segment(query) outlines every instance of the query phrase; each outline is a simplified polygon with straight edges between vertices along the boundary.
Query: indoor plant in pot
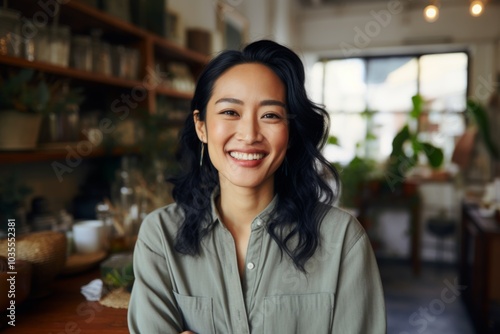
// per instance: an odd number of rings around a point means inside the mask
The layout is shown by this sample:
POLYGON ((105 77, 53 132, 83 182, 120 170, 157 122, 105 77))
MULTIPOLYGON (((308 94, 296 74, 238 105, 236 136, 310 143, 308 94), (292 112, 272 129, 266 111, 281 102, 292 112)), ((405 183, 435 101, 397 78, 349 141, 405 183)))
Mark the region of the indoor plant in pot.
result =
POLYGON ((84 100, 83 88, 70 88, 69 82, 61 80, 57 80, 48 82, 49 98, 46 107, 46 111, 42 123, 41 135, 39 136, 40 142, 76 142, 79 138, 79 108, 84 100))
POLYGON ((0 77, 0 150, 19 150, 34 149, 36 146, 43 112, 45 111, 50 95, 48 86, 44 80, 35 78, 35 71, 30 69, 23 69, 15 74, 0 77))
MULTIPOLYGON (((408 122, 395 136, 392 143, 392 151, 387 162, 385 177, 390 191, 394 191, 403 186, 415 187, 413 183, 407 182, 406 177, 410 170, 417 166, 424 156, 429 167, 436 169, 442 165, 444 160, 444 154, 441 148, 435 146, 429 142, 420 139, 418 128, 416 125, 423 112, 424 101, 421 95, 414 95, 412 99, 413 108, 408 122)), ((409 189, 408 192, 415 192, 415 189, 409 189)))
MULTIPOLYGON (((362 115, 367 120, 367 125, 364 138, 356 144, 355 156, 347 164, 333 163, 334 167, 338 170, 341 181, 340 206, 346 208, 359 209, 361 198, 363 194, 364 188, 372 186, 374 180, 380 179, 380 170, 377 162, 374 158, 370 156, 369 149, 371 143, 378 140, 373 127, 368 124, 372 124, 372 119, 376 112, 371 110, 365 110, 362 115)), ((339 145, 336 137, 331 136, 327 139, 329 144, 339 145)))

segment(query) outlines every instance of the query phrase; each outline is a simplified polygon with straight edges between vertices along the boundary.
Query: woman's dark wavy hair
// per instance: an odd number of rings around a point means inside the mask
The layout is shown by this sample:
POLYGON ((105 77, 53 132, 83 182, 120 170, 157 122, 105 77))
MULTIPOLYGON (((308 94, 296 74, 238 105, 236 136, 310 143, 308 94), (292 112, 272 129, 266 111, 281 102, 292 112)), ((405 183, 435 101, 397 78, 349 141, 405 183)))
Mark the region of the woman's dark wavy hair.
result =
MULTIPOLYGON (((314 253, 320 242, 319 228, 322 216, 312 214, 320 211, 318 207, 322 201, 329 203, 335 200, 337 194, 328 184, 324 178, 325 174, 333 179, 338 190, 338 175, 336 171, 320 152, 329 134, 329 117, 325 110, 308 99, 304 86, 305 76, 303 65, 298 56, 291 50, 272 41, 262 40, 250 44, 241 51, 224 51, 216 57, 206 66, 198 80, 191 106, 191 111, 198 110, 201 121, 205 121, 207 104, 211 96, 216 80, 229 69, 239 64, 258 63, 267 66, 280 78, 286 88, 286 102, 289 125, 289 147, 284 165, 274 173, 275 191, 278 197, 274 218, 267 226, 268 232, 283 251, 290 256, 297 268, 305 272, 304 266, 306 262, 314 253)), ((203 157, 203 163, 200 168, 201 143, 196 134, 193 117, 189 116, 186 121, 185 126, 180 135, 180 144, 177 156, 182 166, 183 174, 169 180, 174 184, 173 196, 177 204, 183 209, 185 217, 176 237, 175 249, 182 254, 199 255, 202 239, 212 228, 210 199, 212 192, 219 182, 218 173, 206 153, 203 157)))

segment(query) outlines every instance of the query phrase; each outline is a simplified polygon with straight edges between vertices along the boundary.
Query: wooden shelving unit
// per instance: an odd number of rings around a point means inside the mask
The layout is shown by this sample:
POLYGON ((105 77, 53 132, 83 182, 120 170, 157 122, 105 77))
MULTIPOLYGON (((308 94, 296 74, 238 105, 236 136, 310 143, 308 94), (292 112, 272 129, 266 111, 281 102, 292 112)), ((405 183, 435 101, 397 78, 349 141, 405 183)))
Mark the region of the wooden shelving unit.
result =
MULTIPOLYGON (((142 78, 146 78, 150 70, 155 68, 157 59, 187 63, 195 78, 209 61, 209 57, 179 46, 157 35, 76 0, 72 0, 60 6, 59 23, 70 26, 73 34, 87 34, 94 29, 100 29, 104 40, 111 41, 117 44, 124 44, 138 49, 140 54, 140 79, 132 80, 90 72, 84 71, 69 67, 64 67, 38 61, 29 61, 22 58, 0 55, 0 66, 16 68, 31 68, 41 72, 85 83, 101 89, 132 89, 145 86, 142 78)), ((34 151, 24 151, 12 152, 0 151, 0 164, 24 163, 64 159, 66 154, 65 150, 57 149, 38 149, 34 151)), ((192 99, 192 93, 180 91, 161 85, 150 89, 143 104, 151 114, 155 113, 157 96, 164 96, 174 99, 188 100, 192 99)), ((31 19, 38 14, 45 13, 49 25, 54 17, 37 3, 30 0, 17 0, 9 2, 10 8, 20 11, 24 18, 31 19)), ((99 147, 87 158, 102 156, 109 153, 99 147)), ((129 149, 116 149, 111 153, 117 155, 126 153, 129 149)))
MULTIPOLYGON (((61 144, 59 148, 44 148, 31 151, 3 151, 0 155, 0 164, 30 163, 35 162, 40 162, 61 161, 66 159, 70 152, 76 152, 78 143, 69 143, 65 144, 61 144)), ((138 149, 135 147, 123 147, 115 148, 111 150, 107 150, 101 147, 94 147, 90 153, 80 156, 85 159, 107 156, 118 156, 133 153, 138 153, 138 149)))
MULTIPOLYGON (((69 67, 68 68, 55 65, 48 63, 36 61, 29 61, 18 57, 0 56, 0 64, 23 68, 31 68, 45 73, 58 75, 70 78, 89 82, 105 86, 109 86, 129 88, 140 86, 142 83, 138 80, 132 80, 115 77, 76 69, 69 67)), ((176 92, 172 92, 174 95, 176 92)))

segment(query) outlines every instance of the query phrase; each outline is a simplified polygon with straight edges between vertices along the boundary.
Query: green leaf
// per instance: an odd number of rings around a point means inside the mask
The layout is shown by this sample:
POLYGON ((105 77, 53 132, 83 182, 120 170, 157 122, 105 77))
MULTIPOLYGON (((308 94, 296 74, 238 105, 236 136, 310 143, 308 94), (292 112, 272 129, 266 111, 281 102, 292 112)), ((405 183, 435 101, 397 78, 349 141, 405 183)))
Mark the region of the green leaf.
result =
POLYGON ((365 139, 366 141, 375 140, 377 139, 377 137, 374 133, 370 132, 367 132, 365 139))
POLYGON ((329 136, 327 140, 327 144, 330 144, 340 146, 339 143, 338 138, 335 136, 329 136))
POLYGON ((413 108, 410 114, 411 117, 415 119, 418 119, 422 112, 424 102, 422 96, 417 94, 418 95, 413 96, 412 99, 413 108))
POLYGON ((431 167, 435 169, 440 167, 442 164, 444 160, 444 154, 442 150, 429 143, 421 143, 422 147, 423 147, 423 151, 425 154, 431 167))
POLYGON ((393 149, 391 153, 391 156, 400 156, 404 154, 403 147, 405 142, 411 138, 410 133, 408 125, 405 125, 396 135, 393 140, 392 145, 393 149))
POLYGON ((494 159, 499 159, 500 155, 498 149, 491 136, 490 130, 489 119, 488 115, 484 107, 479 103, 468 99, 467 104, 467 110, 472 117, 478 128, 480 134, 488 151, 494 159))

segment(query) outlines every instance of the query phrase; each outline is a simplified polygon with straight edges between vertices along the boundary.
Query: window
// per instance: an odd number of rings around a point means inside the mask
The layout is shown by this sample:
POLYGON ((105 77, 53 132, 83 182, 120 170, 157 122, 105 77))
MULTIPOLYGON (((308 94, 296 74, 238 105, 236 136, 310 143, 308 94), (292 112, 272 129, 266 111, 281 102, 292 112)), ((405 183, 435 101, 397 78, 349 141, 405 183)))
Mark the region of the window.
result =
POLYGON ((312 96, 315 101, 324 104, 331 117, 331 134, 338 138, 340 146, 328 145, 324 153, 330 161, 347 163, 357 154, 383 161, 388 157, 392 149, 392 139, 406 122, 412 108, 411 97, 418 93, 426 100, 425 111, 419 120, 420 136, 443 149, 446 158, 450 159, 454 146, 455 138, 464 132, 463 112, 466 108, 468 55, 462 51, 454 53, 432 54, 413 56, 398 56, 323 60, 315 64, 312 70, 311 80, 312 96), (369 145, 360 145, 369 133, 375 139, 368 141, 369 145))

